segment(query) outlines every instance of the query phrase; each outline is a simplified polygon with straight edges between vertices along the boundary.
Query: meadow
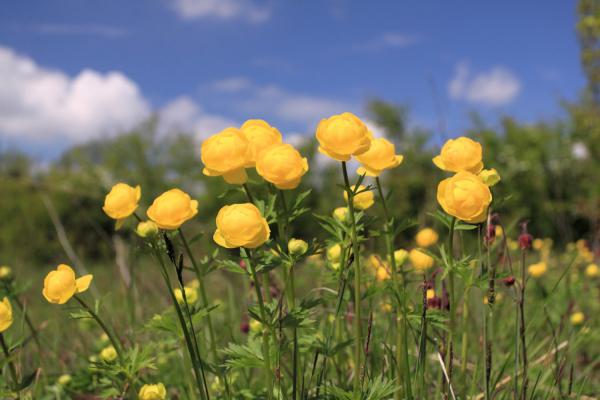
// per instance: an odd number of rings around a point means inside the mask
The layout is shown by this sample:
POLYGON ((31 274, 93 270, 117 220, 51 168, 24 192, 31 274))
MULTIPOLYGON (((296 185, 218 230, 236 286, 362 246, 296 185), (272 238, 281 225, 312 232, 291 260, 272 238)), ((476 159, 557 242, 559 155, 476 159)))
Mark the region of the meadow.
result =
MULTIPOLYGON (((181 175, 177 184, 162 187, 154 180, 152 166, 138 176, 115 167, 105 188, 93 178, 85 183, 97 186, 74 205, 67 203, 57 212, 50 196, 61 181, 60 175, 32 183, 50 217, 53 234, 45 238, 57 248, 44 266, 32 268, 17 263, 1 267, 0 340, 3 349, 1 382, 2 398, 43 399, 410 399, 533 399, 594 398, 600 389, 599 270, 593 233, 556 206, 552 210, 555 220, 543 213, 533 184, 528 192, 514 188, 535 169, 518 171, 497 137, 487 133, 449 138, 432 154, 415 145, 402 155, 391 140, 374 136, 359 117, 345 112, 322 120, 316 128, 309 161, 306 150, 284 143, 280 132, 263 120, 251 120, 208 137, 193 156, 206 180, 216 184, 196 198, 192 176, 181 175), (320 188, 309 179, 313 170, 320 171, 313 156, 315 149, 330 160, 320 188), (411 201, 410 176, 416 175, 428 201, 411 201), (103 220, 100 225, 84 222, 80 209, 87 209, 103 220), (80 235, 69 231, 69 227, 84 226, 80 235), (408 210, 410 206, 420 208, 418 216, 408 210), (112 260, 100 253, 107 248, 112 260), (534 234, 546 231, 551 238, 534 234)), ((58 195, 69 197, 86 189, 74 181, 58 195)), ((527 140, 527 135, 507 122, 514 140, 527 140)), ((12 189, 30 192, 32 182, 21 182, 12 189)), ((118 141, 104 150, 119 155, 118 141)), ((12 260, 27 260, 15 247, 12 260)), ((569 203, 559 196, 546 204, 569 203)), ((122 140, 144 140, 134 135, 122 140)), ((75 166, 75 156, 64 165, 75 166)), ((537 141, 539 130, 529 138, 537 141)))

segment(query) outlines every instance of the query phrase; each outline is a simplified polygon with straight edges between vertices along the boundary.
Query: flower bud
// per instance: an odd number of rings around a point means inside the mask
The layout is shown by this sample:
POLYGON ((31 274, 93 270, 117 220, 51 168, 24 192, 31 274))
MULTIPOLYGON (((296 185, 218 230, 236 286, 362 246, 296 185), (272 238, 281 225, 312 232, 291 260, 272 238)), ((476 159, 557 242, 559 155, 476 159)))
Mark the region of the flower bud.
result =
MULTIPOLYGON (((191 287, 186 286, 184 287, 185 295, 185 299, 187 299, 187 303, 189 304, 193 304, 197 301, 198 297, 197 291, 196 289, 191 287)), ((180 288, 176 288, 173 292, 176 299, 179 304, 184 304, 184 298, 183 294, 184 294, 180 288)))
POLYGON ((532 248, 533 238, 529 233, 521 233, 518 239, 519 245, 519 247, 523 250, 528 250, 532 248))
POLYGON ((327 250, 327 256, 328 260, 332 263, 335 263, 340 261, 341 253, 341 246, 338 244, 336 244, 332 246, 327 250))
POLYGON ((250 326, 248 322, 242 322, 240 325, 240 331, 244 334, 248 334, 249 330, 250 330, 250 326))
POLYGON ((157 384, 146 384, 142 386, 138 394, 138 399, 143 400, 165 400, 167 396, 166 388, 162 382, 157 384))
POLYGON ((300 256, 306 253, 308 249, 308 245, 304 240, 298 239, 291 239, 288 244, 288 250, 290 254, 296 256, 300 256))
POLYGON ((499 182, 500 182, 501 178, 496 169, 492 168, 490 169, 485 169, 481 171, 478 175, 487 186, 489 187, 493 186, 499 182))
POLYGON ((576 312, 571 315, 570 320, 571 324, 575 326, 580 325, 584 322, 585 318, 585 315, 581 312, 576 312))
POLYGON ((587 266, 585 270, 585 275, 590 278, 594 278, 599 276, 600 274, 600 269, 597 264, 593 263, 587 266))
POLYGON ((4 266, 0 266, 0 279, 3 280, 11 280, 13 276, 12 275, 12 271, 10 267, 5 265, 4 266))
POLYGON ((333 217, 340 222, 347 222, 348 218, 348 213, 349 211, 347 207, 337 207, 333 212, 333 217))
POLYGON ((70 383, 71 379, 72 379, 71 375, 67 374, 64 374, 60 376, 57 381, 61 386, 65 386, 70 383))
POLYGON ((408 258, 409 254, 405 249, 399 249, 394 251, 394 257, 396 264, 397 267, 400 267, 405 263, 408 258))
POLYGON ((515 281, 515 277, 513 276, 508 276, 502 280, 504 285, 508 287, 510 287, 514 285, 515 281))
POLYGON ((106 347, 102 350, 100 354, 100 358, 104 361, 108 363, 113 362, 117 357, 117 353, 115 348, 111 345, 111 346, 106 347))
POLYGON ((150 238, 154 236, 158 233, 158 227, 155 222, 149 220, 147 221, 143 221, 138 223, 136 230, 137 235, 143 238, 150 238))

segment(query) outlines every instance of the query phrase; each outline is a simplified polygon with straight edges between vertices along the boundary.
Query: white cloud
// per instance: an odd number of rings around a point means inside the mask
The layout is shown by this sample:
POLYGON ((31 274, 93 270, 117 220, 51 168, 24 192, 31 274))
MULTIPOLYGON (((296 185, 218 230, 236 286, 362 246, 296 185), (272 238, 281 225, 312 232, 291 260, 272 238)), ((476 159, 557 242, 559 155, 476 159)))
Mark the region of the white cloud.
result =
POLYGON ((159 120, 159 132, 162 134, 168 134, 173 132, 180 133, 193 133, 196 140, 200 141, 230 126, 234 126, 238 125, 236 121, 217 115, 211 114, 204 112, 200 106, 189 97, 183 96, 172 101, 165 106, 158 112, 159 120))
POLYGON ((237 92, 248 88, 252 85, 251 81, 247 78, 243 77, 233 77, 220 80, 213 83, 212 86, 216 91, 223 92, 237 92))
POLYGON ((418 43, 420 39, 417 36, 398 32, 386 32, 367 42, 357 46, 358 50, 377 51, 389 48, 404 48, 418 43))
POLYGON ((149 115, 150 108, 136 84, 120 72, 101 73, 90 69, 84 70, 73 78, 62 72, 45 68, 38 65, 30 58, 17 54, 11 49, 0 46, 0 133, 18 138, 35 139, 44 139, 61 137, 72 141, 82 141, 102 135, 112 134, 131 128, 149 115))
POLYGON ((456 66, 455 75, 448 85, 448 91, 451 98, 469 102, 492 106, 497 106, 509 103, 519 94, 521 87, 521 83, 517 77, 509 70, 503 67, 497 66, 486 72, 482 72, 478 74, 472 74, 467 63, 462 62, 456 66))
POLYGON ((109 38, 119 38, 127 35, 128 31, 122 28, 109 25, 97 24, 62 24, 46 23, 32 28, 32 30, 45 34, 58 35, 92 35, 101 36, 109 38))
POLYGON ((253 23, 261 23, 267 21, 271 16, 272 11, 270 6, 260 5, 254 0, 174 0, 172 4, 175 11, 180 17, 185 19, 210 18, 210 17, 223 20, 238 19, 243 19, 253 23))

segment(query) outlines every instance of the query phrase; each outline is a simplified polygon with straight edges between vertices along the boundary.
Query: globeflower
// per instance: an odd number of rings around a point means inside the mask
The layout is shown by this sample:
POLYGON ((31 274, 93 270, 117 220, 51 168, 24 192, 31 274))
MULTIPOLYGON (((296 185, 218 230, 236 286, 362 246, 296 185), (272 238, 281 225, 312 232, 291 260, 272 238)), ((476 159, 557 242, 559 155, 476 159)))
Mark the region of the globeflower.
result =
POLYGON ((372 139, 370 149, 355 158, 361 163, 361 165, 356 172, 360 175, 365 175, 375 177, 379 176, 384 170, 395 168, 400 165, 403 160, 403 155, 395 155, 395 145, 384 138, 372 139))
POLYGON ((234 184, 244 184, 247 180, 247 175, 245 169, 253 166, 252 156, 250 144, 246 136, 239 130, 235 128, 228 128, 210 137, 202 143, 201 150, 201 159, 204 165, 203 174, 209 176, 222 176, 227 183, 234 184))
POLYGON ((134 213, 138 206, 138 203, 141 197, 141 189, 139 185, 135 187, 130 186, 124 183, 118 183, 112 187, 110 191, 105 197, 103 211, 111 218, 117 220, 117 229, 119 229, 123 223, 125 219, 134 213))
MULTIPOLYGON (((374 203, 374 195, 372 191, 366 190, 366 186, 360 185, 357 191, 359 193, 353 196, 353 206, 357 209, 361 210, 365 210, 371 207, 374 203)), ((344 198, 347 203, 348 201, 348 195, 346 191, 344 191, 344 198)), ((351 189, 356 191, 356 184, 351 189)))
POLYGON ((142 386, 138 394, 138 400, 165 400, 167 395, 166 389, 163 383, 156 384, 146 384, 142 386))
POLYGON ((593 263, 587 266, 585 270, 585 274, 587 277, 594 278, 599 276, 600 274, 600 269, 597 264, 593 263))
POLYGON ((482 147, 480 143, 476 142, 469 138, 465 137, 461 137, 448 140, 443 146, 439 155, 433 158, 433 163, 439 168, 445 171, 454 172, 459 172, 466 171, 477 174, 483 169, 482 154, 482 147))
POLYGON ((397 266, 399 267, 401 266, 405 263, 408 258, 409 254, 405 249, 399 249, 394 251, 394 258, 397 266))
POLYGON ((335 263, 340 261, 341 255, 341 247, 339 244, 335 244, 328 248, 327 253, 327 258, 331 263, 335 263))
POLYGON ((5 265, 1 266, 0 267, 0 280, 8 280, 12 279, 12 270, 9 266, 5 265))
POLYGON ((71 375, 67 374, 64 374, 60 376, 59 377, 57 380, 58 384, 62 385, 60 386, 65 386, 69 384, 70 383, 72 379, 71 375))
POLYGON ((71 297, 77 293, 82 293, 88 289, 93 278, 93 275, 89 274, 76 279, 75 273, 71 267, 61 263, 55 270, 48 273, 44 280, 44 287, 42 293, 48 302, 55 304, 65 304, 71 297))
POLYGON ((165 192, 155 199, 147 211, 148 216, 159 228, 167 230, 173 230, 177 229, 184 223, 195 216, 198 211, 198 201, 193 199, 186 193, 179 189, 172 189, 165 192))
POLYGON ((479 223, 484 221, 487 215, 488 208, 492 200, 492 196, 488 187, 483 183, 479 177, 469 172, 460 172, 455 175, 440 182, 437 191, 437 200, 446 213, 455 217, 468 223, 479 223))
POLYGON ((430 228, 425 228, 420 230, 415 237, 415 240, 418 246, 424 248, 429 247, 437 243, 438 239, 438 235, 436 231, 430 228))
POLYGON ((334 218, 340 222, 346 222, 348 217, 348 213, 349 211, 347 207, 339 207, 334 210, 332 214, 334 218))
POLYGON ((249 119, 241 126, 240 130, 244 135, 248 141, 249 147, 249 159, 250 163, 255 163, 257 160, 260 153, 270 148, 271 147, 282 143, 282 136, 278 129, 273 127, 263 120, 257 119, 249 119))
MULTIPOLYGON (((184 287, 185 295, 186 300, 187 298, 187 303, 191 305, 192 304, 193 304, 197 301, 198 297, 197 289, 196 289, 192 287, 186 286, 184 287)), ((182 305, 185 303, 184 298, 183 294, 184 294, 180 288, 176 288, 172 291, 175 297, 177 302, 182 305)))
POLYGON ((261 152, 256 161, 256 172, 267 181, 274 184, 279 189, 295 189, 299 184, 302 177, 309 169, 307 159, 302 156, 291 144, 277 144, 261 152))
POLYGON ((423 272, 430 268, 434 265, 434 259, 427 254, 417 249, 412 249, 409 254, 409 258, 411 263, 414 267, 417 272, 423 272))
POLYGON ((585 318, 585 315, 581 312, 575 312, 570 316, 570 320, 571 324, 575 326, 580 325, 584 322, 585 318))
POLYGON ((544 275, 547 271, 547 266, 546 262, 538 262, 540 263, 531 264, 528 268, 529 275, 530 275, 535 278, 538 278, 544 275))
POLYGON ((144 238, 148 238, 152 237, 158 233, 158 228, 157 224, 153 221, 149 220, 147 221, 142 221, 138 223, 136 230, 136 234, 141 237, 144 238))
POLYGON ((308 249, 308 245, 306 241, 299 239, 291 239, 288 243, 288 249, 289 253, 293 255, 300 256, 306 253, 308 249))
POLYGON ((253 203, 242 203, 225 206, 219 210, 216 219, 217 228, 213 236, 214 241, 221 246, 227 248, 238 248, 236 247, 254 248, 258 247, 265 243, 270 237, 270 229, 266 220, 260 213, 259 209, 253 203))
POLYGON ((493 169, 485 169, 480 172, 479 172, 478 176, 482 179, 483 183, 487 185, 489 187, 491 187, 495 185, 499 182, 500 182, 501 178, 496 169, 492 168, 493 169))
POLYGON ((7 297, 4 297, 0 303, 0 333, 4 332, 12 325, 13 321, 13 315, 11 303, 7 297))
POLYGON ((112 345, 104 348, 100 353, 100 358, 104 361, 109 363, 114 361, 117 357, 118 355, 116 349, 112 345))
POLYGON ((332 116, 326 119, 321 120, 316 131, 316 137, 319 143, 319 151, 324 154, 338 161, 349 161, 352 155, 358 156, 366 152, 370 148, 372 137, 367 127, 358 117, 351 113, 347 112, 342 114, 332 116))

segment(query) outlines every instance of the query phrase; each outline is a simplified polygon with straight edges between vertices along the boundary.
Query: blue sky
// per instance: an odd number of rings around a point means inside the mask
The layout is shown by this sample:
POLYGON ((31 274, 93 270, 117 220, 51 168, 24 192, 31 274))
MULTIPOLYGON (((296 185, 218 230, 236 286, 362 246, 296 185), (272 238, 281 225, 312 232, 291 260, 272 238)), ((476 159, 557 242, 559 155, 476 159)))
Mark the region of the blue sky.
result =
POLYGON ((492 125, 503 115, 511 115, 525 122, 555 118, 561 114, 560 99, 575 99, 584 84, 575 29, 575 2, 561 0, 484 2, 476 1, 369 2, 344 0, 296 1, 213 0, 87 0, 19 1, 5 1, 0 16, 0 148, 19 148, 40 159, 53 159, 68 145, 126 130, 156 111, 162 118, 162 130, 167 134, 177 128, 188 129, 201 138, 251 117, 265 118, 288 134, 312 133, 320 118, 349 109, 364 117, 365 101, 376 97, 410 106, 410 123, 438 131, 434 91, 448 125, 446 135, 459 135, 469 124, 469 112, 477 111, 492 125))

